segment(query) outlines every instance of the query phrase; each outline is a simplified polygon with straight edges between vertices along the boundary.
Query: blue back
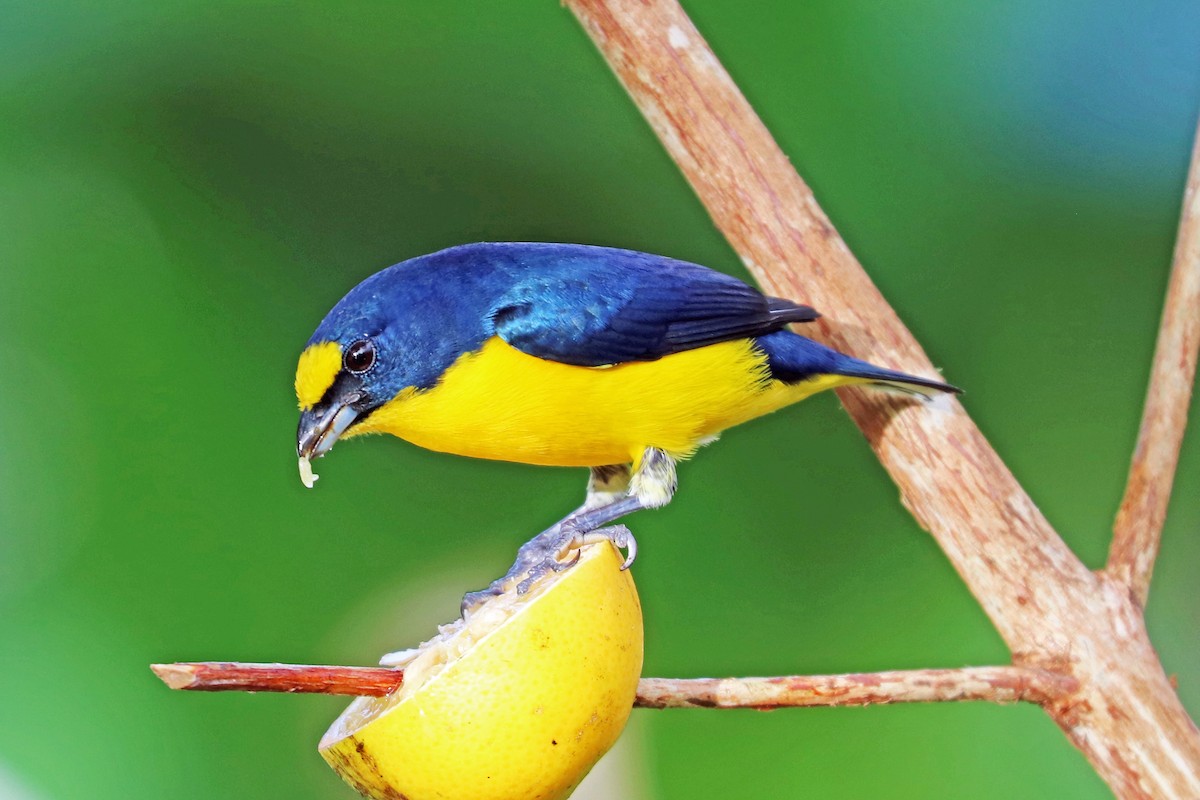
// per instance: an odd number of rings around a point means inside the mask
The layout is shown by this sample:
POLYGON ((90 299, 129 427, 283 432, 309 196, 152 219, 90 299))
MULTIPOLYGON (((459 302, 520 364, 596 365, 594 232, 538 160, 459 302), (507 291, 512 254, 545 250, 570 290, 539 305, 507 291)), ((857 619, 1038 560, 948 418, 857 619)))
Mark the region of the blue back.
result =
POLYGON ((458 357, 477 348, 496 334, 515 347, 540 358, 587 366, 656 359, 671 353, 728 340, 770 333, 791 322, 815 319, 817 313, 805 306, 767 297, 739 280, 698 265, 633 251, 570 244, 483 243, 461 246, 402 262, 367 278, 344 297, 321 322, 309 343, 334 340, 345 346, 357 338, 372 337, 380 354, 373 383, 381 390, 396 392, 406 387, 430 388, 458 357))

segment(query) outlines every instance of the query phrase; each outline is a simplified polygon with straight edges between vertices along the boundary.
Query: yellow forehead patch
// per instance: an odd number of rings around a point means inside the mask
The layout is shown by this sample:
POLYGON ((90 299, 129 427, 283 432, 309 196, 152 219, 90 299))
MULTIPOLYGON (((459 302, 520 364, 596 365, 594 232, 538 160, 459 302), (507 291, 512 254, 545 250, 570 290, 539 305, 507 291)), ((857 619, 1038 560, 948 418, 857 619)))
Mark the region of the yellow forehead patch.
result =
POLYGON ((308 410, 318 403, 333 383, 342 366, 342 353, 340 345, 335 342, 320 342, 306 348, 299 359, 295 380, 295 390, 301 410, 308 410))

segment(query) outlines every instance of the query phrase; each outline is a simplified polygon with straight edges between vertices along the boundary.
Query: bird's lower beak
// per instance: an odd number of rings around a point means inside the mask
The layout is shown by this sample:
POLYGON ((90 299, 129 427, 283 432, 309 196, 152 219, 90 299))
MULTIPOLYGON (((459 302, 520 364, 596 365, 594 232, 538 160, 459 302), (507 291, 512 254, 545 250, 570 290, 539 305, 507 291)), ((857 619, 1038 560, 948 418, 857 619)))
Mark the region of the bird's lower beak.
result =
POLYGON ((311 472, 310 459, 322 456, 331 449, 338 439, 360 414, 351 404, 358 400, 358 396, 354 395, 341 402, 332 403, 326 406, 320 406, 301 412, 297 435, 297 451, 300 461, 301 478, 307 487, 311 487, 317 477, 311 472))

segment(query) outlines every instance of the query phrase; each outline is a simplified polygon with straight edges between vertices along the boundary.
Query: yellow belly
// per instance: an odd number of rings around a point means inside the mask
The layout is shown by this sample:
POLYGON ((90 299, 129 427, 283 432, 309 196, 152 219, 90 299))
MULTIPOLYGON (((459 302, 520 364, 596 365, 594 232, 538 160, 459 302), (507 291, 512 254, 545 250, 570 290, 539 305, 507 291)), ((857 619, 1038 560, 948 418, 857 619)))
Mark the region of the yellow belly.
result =
POLYGON ((792 385, 770 379, 765 356, 744 339, 673 354, 658 360, 592 368, 568 365, 528 355, 493 337, 477 352, 465 354, 448 369, 437 386, 425 391, 406 389, 346 434, 389 433, 429 449, 473 457, 557 466, 594 466, 635 461, 646 447, 659 447, 678 459, 689 456, 704 440, 732 426, 791 404, 822 390, 857 381, 827 374, 792 385))

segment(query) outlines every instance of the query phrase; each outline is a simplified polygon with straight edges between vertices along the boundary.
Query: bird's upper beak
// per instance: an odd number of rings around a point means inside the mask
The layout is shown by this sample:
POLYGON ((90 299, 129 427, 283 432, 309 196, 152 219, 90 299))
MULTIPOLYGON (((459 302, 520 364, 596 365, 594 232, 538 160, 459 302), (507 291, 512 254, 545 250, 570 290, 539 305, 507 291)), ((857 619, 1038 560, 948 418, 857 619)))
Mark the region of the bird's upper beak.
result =
POLYGON ((310 459, 324 455, 361 413, 354 407, 363 396, 357 391, 351 391, 328 399, 315 406, 301 412, 297 433, 297 451, 302 482, 310 489, 317 477, 311 470, 310 459))

